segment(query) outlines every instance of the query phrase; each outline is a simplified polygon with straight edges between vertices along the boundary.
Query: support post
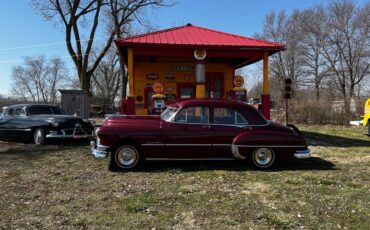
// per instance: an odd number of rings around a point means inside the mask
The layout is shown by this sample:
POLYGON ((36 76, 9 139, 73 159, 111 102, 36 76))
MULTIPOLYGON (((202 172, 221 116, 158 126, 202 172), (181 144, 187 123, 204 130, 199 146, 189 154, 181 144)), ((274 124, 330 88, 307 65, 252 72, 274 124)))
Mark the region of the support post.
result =
POLYGON ((264 51, 263 60, 263 94, 261 98, 262 102, 262 112, 266 119, 270 119, 270 101, 269 88, 268 69, 268 55, 269 57, 268 51, 264 51))
POLYGON ((134 96, 134 84, 133 77, 134 73, 133 62, 133 52, 132 48, 128 48, 128 52, 127 67, 129 82, 129 96, 134 96))

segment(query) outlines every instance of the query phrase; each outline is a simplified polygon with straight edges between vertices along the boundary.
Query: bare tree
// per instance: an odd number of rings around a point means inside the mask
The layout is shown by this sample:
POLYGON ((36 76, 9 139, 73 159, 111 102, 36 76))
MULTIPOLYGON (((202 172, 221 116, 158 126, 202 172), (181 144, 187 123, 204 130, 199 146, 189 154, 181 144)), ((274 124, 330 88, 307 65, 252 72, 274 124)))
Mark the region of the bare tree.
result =
POLYGON ((97 69, 94 73, 92 77, 92 89, 94 96, 108 98, 110 105, 114 106, 114 99, 119 95, 119 91, 121 87, 122 72, 120 69, 119 58, 116 54, 115 50, 110 49, 105 58, 102 60, 97 69))
POLYGON ((300 15, 300 11, 294 11, 291 15, 287 15, 284 10, 276 14, 275 12, 271 12, 265 17, 263 30, 262 34, 256 36, 257 37, 287 45, 286 46, 286 51, 277 53, 277 54, 270 57, 271 61, 270 68, 271 77, 273 84, 270 85, 275 88, 272 88, 272 91, 280 91, 280 99, 282 95, 283 85, 283 79, 290 78, 293 82, 293 89, 297 88, 301 83, 301 79, 303 71, 301 55, 303 53, 302 44, 303 34, 299 19, 300 15))
MULTIPOLYGON (((149 22, 149 24, 146 19, 144 10, 148 7, 166 7, 174 5, 170 0, 138 0, 134 1, 126 0, 108 0, 109 10, 106 18, 111 22, 107 24, 113 28, 114 28, 115 34, 118 39, 121 39, 132 35, 134 30, 133 28, 132 28, 135 22, 144 27, 147 31, 152 29, 153 25, 149 22)), ((126 98, 127 94, 128 75, 127 71, 127 67, 124 65, 125 61, 125 57, 121 55, 120 57, 121 61, 120 63, 122 72, 121 91, 122 98, 126 98)), ((118 48, 117 50, 117 55, 120 55, 118 48)))
POLYGON ((354 94, 355 87, 366 77, 369 77, 370 71, 370 5, 370 1, 362 8, 357 7, 353 1, 345 0, 331 2, 328 6, 328 15, 326 23, 328 33, 328 37, 319 37, 323 45, 324 54, 332 70, 334 76, 333 80, 337 88, 341 94, 344 102, 346 117, 349 120, 351 116, 350 102, 354 94))
POLYGON ((139 19, 138 16, 143 9, 152 6, 163 6, 166 0, 46 0, 32 0, 33 9, 41 14, 46 20, 53 20, 57 24, 62 24, 65 30, 65 38, 67 49, 75 65, 78 75, 81 89, 90 92, 91 77, 106 53, 110 47, 115 36, 119 38, 125 34, 125 30, 132 22, 139 19), (91 53, 94 46, 95 36, 98 30, 103 28, 100 25, 105 15, 110 15, 110 19, 113 19, 113 24, 107 32, 106 40, 100 49, 94 48, 98 55, 92 62, 91 57, 91 53), (85 33, 89 39, 82 39, 85 33))
POLYGON ((22 98, 22 100, 30 100, 34 102, 38 102, 55 104, 57 101, 57 90, 61 85, 67 76, 67 71, 64 62, 59 58, 53 58, 49 60, 46 59, 45 56, 41 56, 37 57, 24 57, 24 63, 20 65, 14 66, 12 70, 12 85, 13 91, 15 95, 22 98))
POLYGON ((304 81, 309 85, 313 84, 313 86, 316 92, 316 100, 318 101, 320 98, 320 88, 322 87, 322 83, 331 73, 331 68, 327 60, 323 54, 324 44, 320 42, 320 37, 324 38, 328 36, 326 29, 325 23, 326 19, 326 14, 323 5, 319 5, 306 10, 301 13, 301 18, 303 33, 302 46, 303 46, 301 55, 302 59, 302 63, 304 68, 303 72, 306 78, 304 81))

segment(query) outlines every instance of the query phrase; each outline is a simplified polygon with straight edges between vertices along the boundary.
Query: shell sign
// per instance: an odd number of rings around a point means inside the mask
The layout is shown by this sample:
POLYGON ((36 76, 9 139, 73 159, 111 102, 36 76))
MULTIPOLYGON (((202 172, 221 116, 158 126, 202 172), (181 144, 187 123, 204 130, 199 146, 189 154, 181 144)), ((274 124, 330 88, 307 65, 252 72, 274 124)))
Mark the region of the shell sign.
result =
POLYGON ((244 84, 244 78, 242 76, 238 75, 239 76, 235 76, 233 80, 234 86, 237 87, 242 87, 244 84))
POLYGON ((162 93, 164 91, 164 87, 162 83, 158 82, 154 82, 156 83, 153 83, 152 87, 154 92, 158 94, 162 93))

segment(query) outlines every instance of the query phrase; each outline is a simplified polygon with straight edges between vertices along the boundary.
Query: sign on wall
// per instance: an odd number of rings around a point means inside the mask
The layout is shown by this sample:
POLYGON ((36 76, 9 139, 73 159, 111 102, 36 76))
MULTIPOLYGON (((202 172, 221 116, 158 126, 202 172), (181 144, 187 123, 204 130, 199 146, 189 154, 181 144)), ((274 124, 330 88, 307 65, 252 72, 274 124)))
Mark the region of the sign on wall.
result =
POLYGON ((149 80, 158 80, 159 78, 159 74, 154 73, 151 73, 147 74, 146 78, 149 80))
POLYGON ((193 71, 194 69, 194 67, 192 66, 171 66, 171 71, 193 71))

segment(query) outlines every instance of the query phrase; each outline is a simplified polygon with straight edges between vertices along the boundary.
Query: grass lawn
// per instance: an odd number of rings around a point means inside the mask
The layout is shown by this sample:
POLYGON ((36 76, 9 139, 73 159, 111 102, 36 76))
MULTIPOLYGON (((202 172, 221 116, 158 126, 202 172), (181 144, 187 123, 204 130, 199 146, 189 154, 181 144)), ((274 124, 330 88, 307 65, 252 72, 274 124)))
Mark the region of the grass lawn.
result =
POLYGON ((370 137, 365 136, 363 128, 352 128, 317 126, 299 126, 309 141, 314 158, 283 164, 272 171, 256 171, 243 162, 177 162, 147 163, 142 171, 134 172, 111 173, 107 169, 107 160, 95 158, 88 154, 88 146, 83 144, 71 144, 38 146, 27 144, 0 142, 0 228, 9 229, 51 228, 104 229, 108 228, 131 229, 369 229, 370 223, 370 137))

